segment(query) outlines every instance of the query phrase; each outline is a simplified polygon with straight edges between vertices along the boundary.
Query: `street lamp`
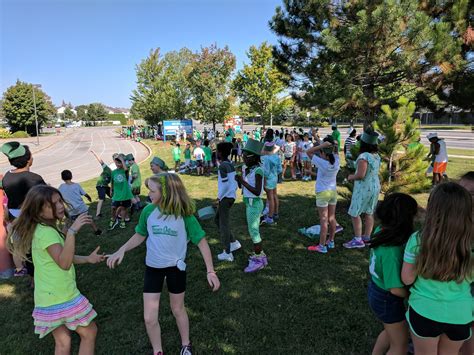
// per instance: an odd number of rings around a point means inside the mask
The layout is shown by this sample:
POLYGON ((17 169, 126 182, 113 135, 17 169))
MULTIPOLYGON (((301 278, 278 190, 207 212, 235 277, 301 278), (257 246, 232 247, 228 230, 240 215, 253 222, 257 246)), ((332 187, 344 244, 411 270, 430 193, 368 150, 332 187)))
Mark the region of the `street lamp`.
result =
POLYGON ((35 122, 36 128, 37 141, 37 145, 39 145, 39 131, 37 115, 36 101, 35 94, 35 87, 37 88, 41 88, 41 84, 32 84, 33 97, 34 105, 35 122))

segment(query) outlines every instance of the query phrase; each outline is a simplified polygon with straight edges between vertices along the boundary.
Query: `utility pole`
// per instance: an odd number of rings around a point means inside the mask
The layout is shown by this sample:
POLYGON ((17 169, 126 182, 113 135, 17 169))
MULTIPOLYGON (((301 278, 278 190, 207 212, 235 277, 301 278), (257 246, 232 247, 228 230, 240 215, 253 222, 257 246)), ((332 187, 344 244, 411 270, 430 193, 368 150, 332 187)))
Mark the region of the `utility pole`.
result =
POLYGON ((37 88, 41 88, 41 85, 39 84, 32 84, 33 97, 34 105, 35 124, 36 126, 37 144, 38 146, 39 144, 39 128, 37 114, 36 102, 35 91, 35 87, 37 88))

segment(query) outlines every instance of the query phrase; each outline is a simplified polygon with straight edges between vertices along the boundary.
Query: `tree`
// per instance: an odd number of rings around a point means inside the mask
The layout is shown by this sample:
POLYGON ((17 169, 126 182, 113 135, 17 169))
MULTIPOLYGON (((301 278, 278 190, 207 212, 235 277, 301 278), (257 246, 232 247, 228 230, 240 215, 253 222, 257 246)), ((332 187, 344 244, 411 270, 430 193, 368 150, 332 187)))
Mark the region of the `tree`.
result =
POLYGON ((263 127, 269 121, 271 116, 275 111, 277 103, 277 95, 283 91, 285 87, 284 81, 285 77, 277 68, 273 62, 272 51, 272 46, 265 42, 258 47, 252 45, 247 53, 250 60, 250 64, 245 64, 243 68, 239 71, 233 83, 233 87, 243 102, 249 105, 251 109, 262 117, 263 127))
POLYGON ((108 116, 108 111, 106 110, 104 105, 100 103, 92 103, 88 106, 86 116, 86 123, 87 121, 89 125, 95 125, 97 121, 103 121, 107 120, 108 116))
POLYGON ((214 131, 216 123, 223 122, 225 118, 230 112, 232 97, 230 94, 231 76, 235 68, 236 58, 230 51, 227 46, 220 50, 215 44, 210 46, 202 48, 200 53, 194 57, 192 69, 188 77, 193 98, 193 110, 196 118, 205 123, 212 123, 214 131))
POLYGON ((144 118, 149 124, 156 124, 166 119, 185 118, 191 109, 191 92, 188 80, 194 55, 189 49, 183 48, 178 52, 174 51, 166 53, 163 58, 160 54, 160 49, 151 50, 149 56, 145 59, 136 67, 137 80, 137 87, 133 92, 131 97, 132 103, 132 111, 134 116, 144 118))
MULTIPOLYGON (((13 132, 21 130, 27 132, 31 135, 36 135, 35 113, 33 95, 33 85, 25 82, 22 82, 18 80, 15 85, 9 87, 3 94, 2 107, 5 117, 13 132)), ((35 92, 36 111, 39 129, 47 121, 48 117, 56 112, 49 96, 39 88, 34 88, 35 92)))
POLYGON ((66 121, 70 121, 75 119, 76 117, 75 113, 73 112, 71 107, 67 106, 65 109, 64 114, 64 120, 66 121))
POLYGON ((386 105, 381 106, 383 113, 375 122, 375 129, 384 136, 384 140, 379 146, 379 153, 384 163, 381 165, 382 191, 387 192, 394 192, 398 191, 411 192, 417 192, 422 191, 430 185, 430 181, 424 176, 429 163, 423 160, 426 156, 426 152, 424 147, 420 142, 419 120, 413 120, 412 118, 415 111, 415 103, 408 100, 407 98, 401 97, 397 102, 399 108, 393 109, 386 105))
POLYGON ((77 120, 80 121, 87 121, 87 113, 88 105, 79 105, 75 107, 75 108, 77 116, 77 120))
MULTIPOLYGON (((299 104, 309 108, 316 107, 333 115, 363 116, 373 120, 383 104, 394 105, 399 97, 404 96, 414 100, 420 92, 431 96, 444 66, 453 72, 462 71, 466 66, 466 60, 460 55, 462 43, 459 32, 452 30, 451 19, 444 17, 437 18, 421 7, 425 3, 434 3, 434 1, 390 0, 384 1, 359 0, 353 1, 312 0, 284 0, 284 9, 278 7, 270 25, 273 31, 281 37, 273 52, 278 67, 290 77, 289 82, 293 88, 305 94, 295 97, 299 104)), ((458 17, 466 18, 466 0, 453 0, 445 2, 458 7, 458 17)))

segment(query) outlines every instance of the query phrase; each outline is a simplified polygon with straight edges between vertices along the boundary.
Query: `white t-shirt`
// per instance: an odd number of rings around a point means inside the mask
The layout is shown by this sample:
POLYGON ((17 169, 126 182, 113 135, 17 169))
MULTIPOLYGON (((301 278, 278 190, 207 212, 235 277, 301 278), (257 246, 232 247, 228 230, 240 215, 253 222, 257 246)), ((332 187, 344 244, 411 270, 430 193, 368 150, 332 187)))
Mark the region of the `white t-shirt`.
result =
POLYGON ((315 188, 316 193, 329 190, 336 190, 336 179, 338 172, 340 169, 339 155, 334 155, 335 159, 335 163, 331 166, 330 162, 316 155, 313 155, 312 162, 318 169, 317 174, 317 178, 315 188))
POLYGON ((218 172, 218 199, 221 200, 224 198, 229 198, 236 199, 236 191, 238 187, 237 183, 235 179, 236 174, 234 166, 232 162, 228 161, 224 161, 219 165, 218 172))
POLYGON ((193 155, 196 160, 203 160, 205 154, 202 148, 200 147, 196 147, 193 152, 193 155))
POLYGON ((295 142, 286 142, 284 146, 283 145, 284 156, 287 158, 291 158, 293 155, 293 150, 296 144, 295 142))
POLYGON ((303 158, 308 158, 308 156, 306 152, 308 150, 313 146, 312 142, 308 141, 307 142, 303 141, 302 142, 301 147, 302 151, 301 156, 303 158))
MULTIPOLYGON (((263 180, 264 174, 262 167, 258 166, 253 167, 250 172, 246 175, 245 174, 246 168, 245 164, 242 169, 243 173, 243 179, 251 186, 255 187, 256 185, 256 174, 261 175, 263 180)), ((264 184, 262 179, 262 187, 260 192, 259 195, 255 195, 251 192, 244 186, 243 187, 243 196, 251 198, 260 197, 262 196, 264 184)))
POLYGON ((439 152, 435 157, 435 162, 440 163, 444 162, 448 162, 448 157, 446 145, 445 141, 443 139, 439 139, 437 142, 440 146, 439 152))

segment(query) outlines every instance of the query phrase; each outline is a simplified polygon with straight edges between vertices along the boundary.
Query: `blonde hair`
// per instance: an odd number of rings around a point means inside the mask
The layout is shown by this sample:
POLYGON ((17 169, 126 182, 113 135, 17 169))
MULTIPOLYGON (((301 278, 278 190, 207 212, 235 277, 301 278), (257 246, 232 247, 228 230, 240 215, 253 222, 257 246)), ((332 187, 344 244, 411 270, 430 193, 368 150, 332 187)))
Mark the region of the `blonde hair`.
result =
POLYGON ((193 215, 195 211, 195 204, 188 194, 182 181, 177 174, 163 172, 146 179, 145 183, 147 187, 150 181, 156 184, 161 194, 161 198, 158 204, 161 212, 166 215, 173 215, 176 217, 183 217, 193 215))
POLYGON ((59 217, 57 217, 55 205, 53 202, 53 195, 58 194, 62 202, 64 203, 61 193, 56 188, 46 185, 39 185, 30 189, 22 205, 20 216, 13 221, 7 244, 8 250, 13 254, 24 260, 28 260, 27 255, 30 253, 35 230, 38 224, 48 225, 57 230, 62 235, 57 226, 59 217), (41 217, 45 204, 49 204, 53 211, 53 216, 55 216, 54 220, 47 220, 41 217))
POLYGON ((461 282, 471 276, 473 268, 471 253, 471 244, 474 238, 472 219, 472 204, 471 197, 465 188, 455 183, 448 182, 439 185, 431 192, 428 203, 425 222, 421 234, 420 252, 416 260, 416 271, 422 278, 446 282, 451 281, 461 282))

